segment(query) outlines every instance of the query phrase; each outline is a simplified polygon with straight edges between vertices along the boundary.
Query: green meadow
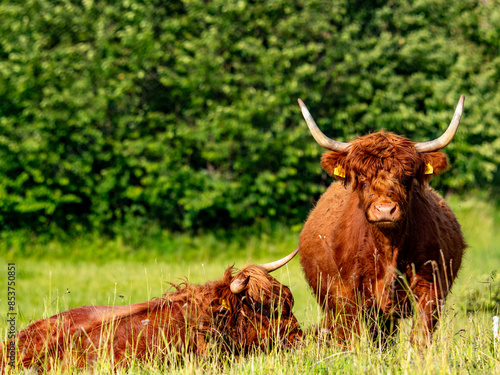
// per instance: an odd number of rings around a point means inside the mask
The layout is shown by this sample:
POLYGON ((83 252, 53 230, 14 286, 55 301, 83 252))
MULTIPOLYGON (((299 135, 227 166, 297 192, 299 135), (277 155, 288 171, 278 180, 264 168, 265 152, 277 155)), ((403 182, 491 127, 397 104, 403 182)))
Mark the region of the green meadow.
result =
MULTIPOLYGON (((303 373, 416 373, 428 374, 467 373, 498 373, 500 369, 500 341, 493 341, 492 318, 500 308, 500 287, 495 272, 500 267, 500 211, 482 199, 451 197, 449 201, 460 221, 469 245, 460 274, 455 283, 431 347, 415 347, 407 340, 411 322, 404 323, 393 345, 381 350, 368 339, 362 337, 354 347, 348 348, 320 342, 307 333, 303 345, 291 350, 274 349, 270 354, 259 353, 246 357, 196 359, 190 357, 177 364, 164 367, 153 364, 133 365, 127 373, 248 373, 257 374, 298 372, 303 373)), ((239 268, 248 262, 258 263, 267 262, 283 256, 295 249, 300 228, 275 227, 256 235, 237 235, 231 238, 208 234, 196 237, 184 235, 159 235, 133 250, 123 239, 105 240, 100 237, 80 239, 69 242, 33 243, 30 249, 17 249, 13 247, 2 256, 2 264, 16 263, 16 290, 17 328, 22 329, 31 321, 71 308, 91 304, 121 305, 143 301, 160 295, 170 286, 164 281, 179 282, 186 278, 193 283, 201 283, 221 277, 227 266, 234 265, 239 268)), ((275 272, 275 277, 291 288, 295 298, 294 311, 302 326, 306 330, 321 320, 321 313, 303 277, 298 259, 294 259, 285 267, 275 272)), ((109 364, 101 363, 98 372, 110 372, 109 364)), ((3 295, 0 303, 6 312, 7 304, 3 295)), ((4 266, 4 280, 7 280, 7 270, 4 266)), ((2 328, 2 338, 7 332, 2 328)))

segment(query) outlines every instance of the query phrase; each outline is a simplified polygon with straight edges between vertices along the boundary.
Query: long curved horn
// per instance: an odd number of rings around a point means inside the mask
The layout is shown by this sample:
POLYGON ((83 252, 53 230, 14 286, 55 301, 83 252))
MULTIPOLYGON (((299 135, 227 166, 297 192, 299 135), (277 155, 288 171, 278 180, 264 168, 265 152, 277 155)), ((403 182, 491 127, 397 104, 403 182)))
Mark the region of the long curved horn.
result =
POLYGON ((420 153, 436 151, 441 149, 447 146, 451 142, 455 135, 462 115, 465 97, 466 96, 462 95, 461 96, 458 103, 453 117, 445 133, 438 138, 431 141, 424 142, 420 142, 415 144, 415 149, 420 153))
POLYGON ((274 261, 269 263, 258 265, 261 267, 269 273, 270 273, 278 269, 286 264, 298 253, 299 249, 300 248, 298 248, 285 257, 279 260, 274 261))
MULTIPOLYGON (((285 265, 287 263, 299 252, 299 247, 291 253, 283 258, 279 260, 264 264, 257 265, 262 268, 269 273, 274 271, 285 265)), ((243 280, 237 279, 232 281, 230 285, 230 289, 232 293, 237 294, 244 290, 247 285, 249 281, 249 276, 243 280)))
POLYGON ((333 140, 329 138, 323 133, 321 131, 316 124, 312 116, 308 110, 306 106, 301 99, 297 99, 304 118, 305 119, 311 133, 318 144, 324 148, 332 151, 336 151, 340 152, 345 151, 349 148, 350 144, 333 140))

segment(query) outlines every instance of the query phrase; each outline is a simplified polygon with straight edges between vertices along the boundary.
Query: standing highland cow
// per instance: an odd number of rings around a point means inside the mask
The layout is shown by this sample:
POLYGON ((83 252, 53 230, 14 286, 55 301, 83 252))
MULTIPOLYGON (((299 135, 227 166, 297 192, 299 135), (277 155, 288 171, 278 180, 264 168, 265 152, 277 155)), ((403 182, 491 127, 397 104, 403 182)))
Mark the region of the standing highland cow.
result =
MULTIPOLYGON (((298 249, 283 259, 263 265, 249 265, 234 274, 233 267, 228 267, 221 280, 199 285, 187 284, 175 285, 176 291, 166 292, 162 298, 126 306, 85 306, 69 310, 48 318, 36 321, 20 332, 15 339, 17 347, 17 366, 47 370, 57 365, 63 368, 84 367, 101 358, 109 359, 113 368, 126 365, 132 360, 152 361, 160 363, 167 362, 184 353, 191 353, 201 356, 228 352, 245 354, 254 349, 266 350, 275 344, 293 345, 301 332, 298 322, 292 312, 293 297, 289 289, 268 274, 284 265, 294 257, 298 249)), ((0 363, 2 367, 6 366, 5 356, 0 363)), ((10 346, 8 341, 3 348, 10 346)))
POLYGON ((308 217, 299 239, 300 259, 308 282, 327 315, 323 325, 341 339, 348 339, 359 331, 360 318, 369 321, 377 321, 374 333, 387 334, 397 325, 399 319, 417 311, 412 338, 418 333, 419 339, 429 342, 440 314, 440 309, 459 270, 466 245, 459 224, 449 206, 428 184, 431 177, 437 175, 447 168, 447 157, 439 151, 453 140, 463 110, 464 96, 461 96, 453 118, 446 132, 439 139, 419 144, 392 133, 382 132, 366 135, 348 143, 339 142, 328 138, 319 130, 303 102, 299 99, 302 113, 315 140, 328 151, 322 157, 322 168, 338 180, 330 185, 308 217))

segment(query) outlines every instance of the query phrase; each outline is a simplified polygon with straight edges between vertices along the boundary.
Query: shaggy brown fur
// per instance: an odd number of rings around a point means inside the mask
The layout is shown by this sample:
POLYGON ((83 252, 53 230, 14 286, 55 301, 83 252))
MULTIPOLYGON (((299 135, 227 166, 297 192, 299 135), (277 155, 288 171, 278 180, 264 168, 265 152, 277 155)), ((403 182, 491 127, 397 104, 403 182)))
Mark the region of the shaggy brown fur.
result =
POLYGON ((288 287, 281 284, 260 266, 248 265, 234 275, 232 266, 226 270, 222 279, 201 285, 188 284, 174 285, 177 291, 165 293, 163 297, 146 302, 124 306, 85 306, 69 310, 51 317, 34 322, 17 335, 17 364, 24 367, 33 367, 40 370, 49 369, 58 363, 64 367, 83 367, 104 356, 111 359, 114 367, 127 364, 132 360, 150 360, 161 363, 184 353, 192 353, 203 356, 213 353, 247 353, 253 349, 266 350, 274 344, 293 345, 301 332, 298 322, 292 313, 293 297, 288 287), (230 285, 233 280, 239 280, 246 285, 243 291, 237 294, 231 292, 230 285))
POLYGON ((344 152, 326 152, 321 160, 323 169, 341 181, 332 183, 312 211, 300 235, 299 245, 301 262, 308 282, 327 314, 324 324, 339 338, 346 339, 359 330, 360 317, 378 318, 374 333, 388 334, 401 318, 418 309, 416 322, 418 337, 429 341, 439 316, 441 306, 450 289, 460 267, 463 253, 466 247, 459 224, 448 205, 427 183, 430 178, 447 168, 447 157, 440 152, 419 153, 414 148, 415 143, 396 134, 381 132, 360 137, 344 152), (343 168, 344 173, 339 173, 338 165, 343 168))

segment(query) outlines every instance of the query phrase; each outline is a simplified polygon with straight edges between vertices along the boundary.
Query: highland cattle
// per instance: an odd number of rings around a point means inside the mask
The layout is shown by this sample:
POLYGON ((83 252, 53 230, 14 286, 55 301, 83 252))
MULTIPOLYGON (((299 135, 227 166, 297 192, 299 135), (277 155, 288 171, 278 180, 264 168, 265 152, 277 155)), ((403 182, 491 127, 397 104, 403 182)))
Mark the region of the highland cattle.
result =
POLYGON ((432 141, 418 143, 390 132, 383 131, 362 136, 347 143, 330 139, 320 131, 304 103, 299 99, 301 110, 313 137, 323 147, 329 150, 322 156, 321 165, 326 172, 336 179, 321 197, 311 212, 300 234, 299 245, 300 260, 307 280, 326 314, 323 325, 340 339, 348 339, 359 333, 360 322, 372 323, 374 336, 391 334, 401 319, 415 313, 414 328, 411 338, 429 342, 439 317, 442 305, 458 273, 466 245, 457 219, 444 199, 429 186, 428 181, 448 168, 447 158, 440 150, 451 142, 456 132, 463 110, 464 96, 461 96, 451 123, 443 135, 432 141))
MULTIPOLYGON (((227 268, 221 280, 208 282, 203 285, 196 285, 186 282, 180 285, 172 284, 177 290, 166 292, 162 297, 145 302, 123 306, 85 306, 69 310, 31 324, 19 333, 14 339, 3 344, 4 352, 14 341, 16 348, 16 365, 43 371, 58 366, 62 368, 82 368, 93 364, 103 358, 111 363, 112 368, 126 366, 132 361, 148 361, 154 363, 169 362, 190 353, 199 356, 217 355, 222 353, 245 354, 253 350, 267 350, 274 345, 294 345, 302 334, 299 324, 292 312, 294 301, 290 289, 277 281, 269 273, 284 265, 296 255, 296 251, 277 261, 260 265, 248 265, 236 272, 232 267, 227 268)), ((7 364, 5 357, 0 363, 4 369, 7 364)))

